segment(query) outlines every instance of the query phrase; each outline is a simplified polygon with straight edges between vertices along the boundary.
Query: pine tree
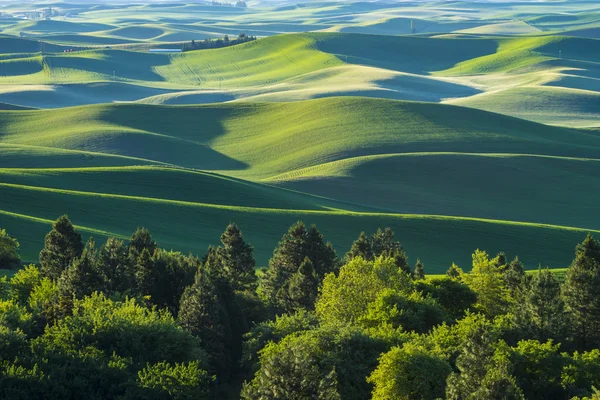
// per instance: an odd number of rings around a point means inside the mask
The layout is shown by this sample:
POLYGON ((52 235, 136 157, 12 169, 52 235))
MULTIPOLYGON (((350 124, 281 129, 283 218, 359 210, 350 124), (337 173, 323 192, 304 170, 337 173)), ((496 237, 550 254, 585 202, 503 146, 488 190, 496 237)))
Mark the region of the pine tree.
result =
POLYGON ((525 270, 523 265, 517 256, 508 265, 506 265, 502 272, 502 277, 506 287, 514 296, 518 290, 524 282, 525 278, 525 270))
POLYGON ((154 262, 148 249, 144 248, 139 256, 134 267, 134 286, 133 290, 134 294, 141 296, 148 296, 151 292, 155 279, 154 262))
POLYGON ((446 273, 446 275, 453 279, 460 279, 460 278, 463 273, 462 269, 457 265, 454 263, 452 263, 452 264, 449 268, 446 273))
POLYGON ((413 276, 415 280, 420 280, 425 279, 424 266, 418 258, 416 263, 414 271, 413 276))
POLYGON ((54 222, 52 229, 45 237, 44 247, 40 253, 40 262, 42 275, 52 280, 58 280, 62 273, 73 261, 81 256, 84 246, 81 235, 75 230, 67 215, 63 215, 54 222))
POLYGON ((302 222, 298 222, 290 227, 288 231, 282 238, 269 263, 269 269, 261 276, 259 292, 261 296, 275 311, 280 313, 287 309, 287 304, 283 299, 287 298, 287 293, 292 275, 296 273, 307 256, 312 262, 315 274, 320 282, 327 273, 336 271, 336 255, 330 243, 326 243, 318 230, 313 225, 308 231, 302 222))
POLYGON ((533 337, 543 342, 550 338, 557 339, 561 339, 564 327, 564 303, 561 297, 561 285, 557 278, 547 268, 543 270, 540 268, 537 274, 533 277, 529 287, 524 296, 524 308, 526 319, 529 323, 533 331, 533 337))
POLYGON ((131 235, 130 240, 128 246, 128 253, 131 263, 134 264, 137 262, 138 258, 144 250, 148 251, 151 256, 157 248, 157 243, 153 240, 151 235, 148 229, 142 227, 138 227, 135 232, 131 235))
POLYGON ((597 293, 600 293, 600 243, 589 234, 582 243, 577 246, 575 257, 566 274, 566 280, 563 292, 566 307, 570 317, 570 324, 575 341, 583 349, 600 347, 600 297, 597 293))
POLYGON ((361 232, 358 238, 353 243, 349 251, 345 257, 346 263, 357 257, 361 257, 366 260, 372 260, 373 256, 371 241, 364 232, 361 232))
POLYGON ((122 293, 128 291, 133 287, 134 271, 133 267, 130 262, 127 249, 123 241, 112 237, 109 237, 104 245, 100 249, 96 264, 96 268, 102 277, 103 281, 104 290, 108 293, 118 292, 122 293))
POLYGON ((234 291, 255 290, 257 285, 257 278, 255 269, 256 265, 253 253, 253 248, 245 242, 242 233, 238 227, 232 223, 226 229, 220 238, 223 246, 217 249, 217 254, 221 260, 221 265, 227 275, 231 287, 234 291))
POLYGON ((59 308, 62 314, 65 315, 70 314, 74 298, 80 299, 91 294, 95 291, 101 289, 102 284, 102 280, 94 266, 95 253, 91 244, 90 247, 86 248, 80 258, 73 260, 69 266, 61 275, 58 281, 59 301, 59 308))
POLYGON ((298 269, 298 270, 291 278, 289 283, 288 294, 289 303, 287 311, 314 310, 315 301, 318 291, 319 282, 314 270, 313 265, 310 259, 307 256, 298 269))
POLYGON ((226 380, 232 364, 232 359, 230 351, 231 337, 227 312, 221 300, 217 289, 205 271, 199 270, 192 285, 187 287, 184 291, 180 301, 180 306, 178 315, 181 326, 189 331, 195 336, 199 337, 204 348, 208 353, 211 366, 219 379, 226 380))

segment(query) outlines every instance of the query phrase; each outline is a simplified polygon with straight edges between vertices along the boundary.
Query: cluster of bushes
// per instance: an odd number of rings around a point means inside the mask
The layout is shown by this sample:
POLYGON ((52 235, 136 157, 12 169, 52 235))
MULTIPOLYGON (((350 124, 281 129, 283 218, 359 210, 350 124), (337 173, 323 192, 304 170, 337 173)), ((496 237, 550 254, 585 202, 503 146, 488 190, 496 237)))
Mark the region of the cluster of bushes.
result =
MULTIPOLYGON (((281 239, 267 267, 256 272, 253 250, 234 223, 222 233, 220 247, 210 247, 203 258, 160 249, 147 230, 138 228, 127 242, 111 237, 98 248, 92 239, 86 243, 65 215, 57 220, 45 240, 38 265, 25 266, 9 278, 0 279, 0 398, 18 399, 192 399, 227 398, 260 399, 525 399, 599 399, 600 374, 600 242, 589 236, 578 246, 563 283, 546 268, 527 275, 518 257, 510 261, 502 253, 493 258, 483 251, 474 251, 472 269, 468 274, 453 263, 445 276, 427 277, 422 262, 410 267, 406 253, 389 228, 367 236, 363 232, 344 256, 340 257, 317 229, 296 222, 281 239)), ((18 243, 3 231, 0 235, 0 261, 15 264, 18 243)))
POLYGON ((256 40, 256 36, 248 36, 244 33, 240 33, 237 38, 231 39, 225 34, 223 38, 213 39, 206 39, 201 41, 197 41, 193 40, 189 43, 184 43, 182 50, 184 51, 197 50, 208 49, 221 48, 231 46, 248 42, 256 40))

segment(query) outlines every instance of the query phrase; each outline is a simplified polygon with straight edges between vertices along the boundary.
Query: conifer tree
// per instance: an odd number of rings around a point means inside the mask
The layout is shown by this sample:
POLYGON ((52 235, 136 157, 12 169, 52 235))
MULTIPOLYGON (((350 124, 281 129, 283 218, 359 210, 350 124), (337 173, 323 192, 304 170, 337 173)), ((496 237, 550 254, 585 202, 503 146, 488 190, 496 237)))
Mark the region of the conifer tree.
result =
POLYGON ((282 238, 269 263, 269 267, 261 277, 259 293, 276 312, 284 312, 287 308, 286 299, 291 277, 295 274, 307 256, 313 264, 315 274, 320 282, 325 274, 336 271, 336 255, 330 243, 326 243, 321 233, 313 226, 307 230, 304 223, 300 221, 290 227, 288 231, 282 238))
POLYGON ((460 279, 461 276, 463 272, 461 268, 457 265, 454 263, 452 263, 452 264, 449 268, 446 273, 446 275, 453 279, 460 279))
POLYGON ((133 290, 135 294, 142 296, 146 296, 151 293, 155 278, 154 263, 148 248, 144 248, 139 256, 134 267, 134 285, 133 290))
POLYGON ((131 263, 134 264, 137 262, 138 258, 144 250, 148 251, 151 256, 157 248, 157 243, 153 240, 151 235, 148 229, 142 227, 138 227, 131 237, 128 246, 128 253, 131 263))
POLYGON ((424 266, 418 258, 416 263, 413 275, 414 279, 419 280, 425 279, 424 266))
POLYGON ((319 282, 314 270, 313 265, 310 259, 307 256, 298 269, 298 270, 291 278, 289 283, 288 294, 289 302, 288 311, 310 310, 314 310, 315 301, 318 291, 319 282))
POLYGON ((561 297, 561 285, 557 278, 547 268, 542 270, 540 267, 537 274, 533 277, 524 297, 524 315, 532 330, 533 337, 543 342, 550 338, 557 339, 561 339, 564 327, 564 303, 561 297))
POLYGON ((118 292, 122 293, 132 288, 133 284, 134 273, 128 255, 127 249, 123 241, 110 236, 104 245, 100 249, 96 264, 96 268, 103 280, 104 289, 107 293, 118 292))
POLYGON ((514 296, 519 288, 524 282, 525 278, 525 270, 523 265, 517 256, 510 263, 505 266, 502 272, 502 277, 504 281, 506 287, 514 296))
POLYGON ((600 347, 600 243, 589 234, 584 241, 577 246, 575 257, 566 274, 566 280, 563 293, 565 302, 570 319, 570 324, 575 341, 583 349, 600 347))
POLYGON ((502 274, 497 266, 498 264, 495 258, 490 260, 486 252, 480 250, 476 250, 472 257, 473 259, 473 267, 470 273, 462 275, 462 279, 478 294, 478 300, 476 306, 479 310, 491 317, 497 316, 507 312, 507 308, 510 303, 509 292, 505 286, 502 278, 502 274))
POLYGON ((345 257, 346 263, 357 257, 361 257, 366 260, 372 260, 373 256, 371 241, 363 231, 359 236, 353 243, 349 251, 345 257))
POLYGON ((204 348, 208 353, 211 366, 219 379, 225 380, 228 376, 232 363, 230 348, 231 343, 228 316, 217 289, 206 272, 201 269, 196 275, 194 283, 185 289, 181 298, 178 316, 181 326, 200 339, 204 348))
POLYGON ((58 280, 62 273, 73 261, 81 256, 84 246, 81 235, 76 231, 67 215, 63 215, 56 220, 53 224, 52 230, 45 236, 44 247, 40 253, 40 262, 42 275, 54 281, 58 280))
POLYGON ((94 266, 94 261, 95 255, 92 242, 90 240, 90 246, 84 250, 81 257, 72 261, 65 271, 61 275, 58 281, 59 301, 59 309, 63 315, 69 314, 72 308, 73 298, 81 299, 102 288, 102 280, 94 266))
POLYGON ((253 248, 245 242, 242 233, 238 227, 233 223, 228 225, 225 231, 220 237, 223 247, 217 248, 217 254, 221 262, 221 266, 228 278, 231 287, 233 291, 255 290, 257 285, 257 278, 255 269, 256 265, 253 253, 253 248))

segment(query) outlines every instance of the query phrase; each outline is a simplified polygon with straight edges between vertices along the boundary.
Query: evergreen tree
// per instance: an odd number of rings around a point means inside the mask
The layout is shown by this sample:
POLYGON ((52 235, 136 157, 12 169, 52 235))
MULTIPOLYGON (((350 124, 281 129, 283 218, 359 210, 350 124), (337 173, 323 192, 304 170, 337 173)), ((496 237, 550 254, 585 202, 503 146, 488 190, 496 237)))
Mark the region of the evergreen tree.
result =
POLYGON ((129 242, 128 249, 128 253, 131 263, 134 264, 137 262, 138 258, 144 250, 148 251, 151 256, 157 248, 157 243, 153 240, 151 235, 148 229, 142 227, 138 227, 131 237, 129 242))
POLYGON ((425 279, 424 266, 418 258, 416 263, 413 275, 414 279, 419 280, 425 279))
POLYGON ((452 264, 449 268, 446 273, 447 276, 453 279, 460 279, 463 273, 462 269, 459 267, 454 263, 452 263, 452 264))
POLYGON ((515 295, 517 291, 524 282, 525 278, 525 270, 523 265, 517 256, 508 265, 506 265, 502 272, 502 277, 506 287, 511 293, 511 294, 515 295))
POLYGON ((307 256, 298 269, 298 270, 291 278, 289 283, 288 296, 289 300, 288 311, 310 310, 314 310, 315 302, 318 291, 319 280, 314 271, 313 265, 310 259, 307 256))
POLYGON ((471 394, 477 392, 483 379, 485 378, 486 372, 492 366, 492 359, 495 351, 494 346, 496 338, 488 326, 484 323, 478 322, 478 325, 468 332, 463 340, 463 345, 460 354, 456 360, 456 366, 461 373, 449 375, 446 392, 446 398, 449 400, 459 400, 468 399, 471 394))
POLYGON ((510 373, 509 369, 510 365, 508 361, 505 357, 500 357, 494 364, 494 366, 488 370, 484 378, 481 382, 481 386, 477 391, 467 398, 475 400, 526 400, 515 379, 510 373))
POLYGON ((74 298, 81 299, 85 296, 87 296, 100 289, 102 285, 102 280, 94 266, 94 256, 93 247, 85 249, 81 257, 72 261, 68 268, 62 274, 58 281, 59 299, 59 308, 63 315, 68 315, 71 311, 74 298))
POLYGON ((353 243, 348 253, 347 252, 345 258, 346 262, 348 262, 357 257, 361 257, 366 260, 372 260, 373 256, 371 241, 364 232, 361 232, 358 238, 353 243))
POLYGON ((146 296, 151 293, 155 277, 154 262, 148 249, 144 248, 139 256, 134 267, 134 285, 133 290, 136 295, 142 296, 146 296))
POLYGON ((179 320, 181 325, 195 336, 200 338, 202 344, 209 356, 210 364, 220 380, 227 380, 232 363, 230 350, 231 342, 231 335, 229 327, 229 317, 217 290, 207 274, 200 269, 193 284, 185 289, 181 298, 179 312, 179 320))
POLYGON ((298 222, 290 227, 288 231, 282 238, 269 263, 269 269, 262 275, 260 283, 260 294, 275 311, 280 313, 287 309, 285 299, 288 293, 290 280, 307 256, 310 259, 316 275, 320 282, 326 274, 337 270, 335 252, 330 243, 326 243, 321 233, 313 226, 307 230, 303 222, 298 222))
POLYGON ((600 291, 600 242, 588 234, 584 241, 577 246, 575 257, 566 274, 566 280, 563 293, 566 306, 570 316, 570 323, 573 335, 578 345, 585 349, 599 347, 600 343, 600 291))
POLYGON ((43 249, 40 253, 40 262, 42 275, 53 280, 58 280, 63 271, 70 265, 72 261, 80 257, 84 247, 81 236, 74 228, 67 215, 63 215, 56 220, 53 224, 52 230, 46 235, 43 249))
POLYGON ((525 293, 523 305, 524 309, 521 318, 525 318, 525 323, 529 325, 533 338, 544 341, 550 338, 561 339, 564 331, 564 303, 561 297, 561 285, 557 278, 547 268, 543 270, 540 268, 537 274, 533 277, 528 289, 525 293))
POLYGON ((100 249, 96 263, 96 267, 103 281, 103 289, 108 293, 118 292, 123 293, 132 288, 133 284, 134 272, 129 259, 127 249, 123 241, 112 237, 109 237, 104 245, 100 249))
POLYGON ((235 291, 252 290, 256 289, 257 283, 257 278, 255 269, 256 265, 253 253, 253 248, 245 242, 242 233, 238 227, 232 223, 226 229, 220 238, 223 246, 217 249, 217 254, 221 260, 221 265, 228 277, 231 288, 235 291))

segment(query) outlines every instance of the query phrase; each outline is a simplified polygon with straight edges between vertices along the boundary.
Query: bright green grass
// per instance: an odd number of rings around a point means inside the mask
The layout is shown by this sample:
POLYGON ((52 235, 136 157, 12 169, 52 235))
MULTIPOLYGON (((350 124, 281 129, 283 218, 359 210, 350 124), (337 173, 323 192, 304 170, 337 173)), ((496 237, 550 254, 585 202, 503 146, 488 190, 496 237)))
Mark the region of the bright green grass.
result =
MULTIPOLYGON (((509 89, 497 92, 490 92, 468 98, 452 100, 452 104, 476 108, 499 113, 542 123, 567 126, 582 127, 589 127, 600 126, 600 92, 588 91, 558 87, 546 86, 542 87, 522 87, 509 89)), ((583 82, 595 82, 588 79, 583 82)))
POLYGON ((413 257, 419 256, 435 271, 444 271, 452 260, 467 265, 471 252, 478 247, 494 252, 502 250, 524 257, 527 263, 560 267, 569 263, 573 247, 587 230, 556 225, 598 228, 592 217, 587 223, 584 216, 595 213, 594 196, 569 202, 574 212, 559 219, 526 195, 553 196, 555 209, 568 206, 568 194, 596 177, 596 161, 539 157, 517 157, 522 154, 600 159, 600 137, 591 131, 551 127, 477 110, 443 105, 347 97, 277 104, 248 103, 183 107, 136 105, 102 105, 53 110, 0 112, 0 148, 4 169, 0 174, 1 224, 21 240, 28 258, 33 260, 49 221, 66 212, 79 224, 101 235, 128 235, 139 223, 150 227, 165 247, 203 252, 208 244, 214 244, 224 226, 232 220, 248 231, 261 263, 265 263, 279 237, 297 218, 318 224, 342 253, 361 230, 373 231, 379 226, 393 226, 413 257), (301 187, 301 192, 323 194, 327 199, 205 173, 164 168, 131 168, 126 166, 155 162, 215 171, 255 181, 324 175, 334 183, 326 194, 318 184, 301 187), (421 154, 410 157, 405 153, 450 151, 462 153, 506 153, 510 155, 421 154), (354 178, 352 192, 343 192, 335 179, 354 178), (377 207, 404 214, 355 213, 361 209, 377 207), (501 222, 496 219, 550 222, 555 226, 501 222), (425 215, 442 213, 488 218, 483 220, 425 215), (473 172, 487 170, 491 182, 478 182, 473 172), (493 193, 499 198, 488 204, 478 191, 493 193), (549 175, 561 186, 556 188, 540 180, 549 175), (506 193, 516 188, 523 190, 523 196, 506 193), (370 202, 360 191, 379 197, 370 202), (379 174, 381 170, 388 171, 389 179, 379 174), (464 195, 456 188, 464 185, 464 195))
POLYGON ((590 158, 600 158, 600 137, 584 131, 546 126, 476 110, 445 105, 347 97, 323 99, 290 103, 242 103, 185 107, 134 105, 112 105, 90 106, 49 111, 0 112, 0 143, 41 146, 113 154, 200 169, 221 171, 241 178, 257 180, 270 178, 291 171, 351 157, 377 154, 418 152, 519 153, 590 158))

